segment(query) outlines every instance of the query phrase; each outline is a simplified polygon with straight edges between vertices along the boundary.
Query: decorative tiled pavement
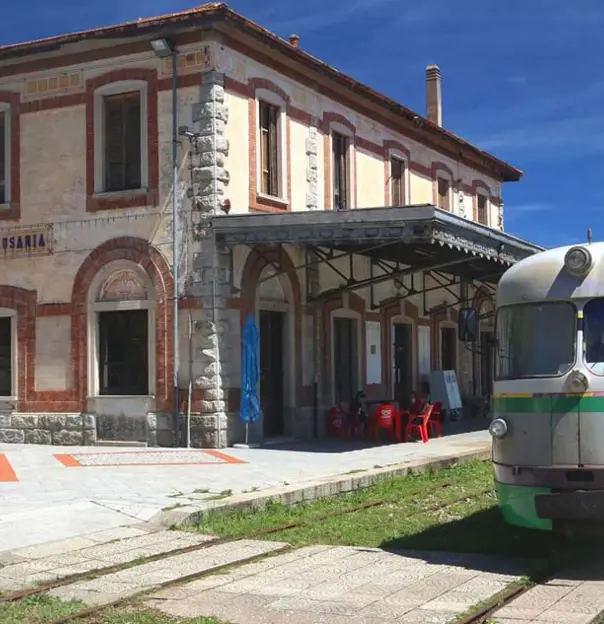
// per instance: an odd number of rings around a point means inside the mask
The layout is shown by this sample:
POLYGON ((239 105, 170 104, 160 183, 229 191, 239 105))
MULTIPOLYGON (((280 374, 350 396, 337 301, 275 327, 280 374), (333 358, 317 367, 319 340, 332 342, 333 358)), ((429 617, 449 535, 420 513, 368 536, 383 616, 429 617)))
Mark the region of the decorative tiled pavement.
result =
POLYGON ((247 462, 215 450, 159 450, 157 451, 131 451, 65 454, 55 454, 54 457, 67 467, 131 466, 180 465, 221 464, 241 464, 247 462))

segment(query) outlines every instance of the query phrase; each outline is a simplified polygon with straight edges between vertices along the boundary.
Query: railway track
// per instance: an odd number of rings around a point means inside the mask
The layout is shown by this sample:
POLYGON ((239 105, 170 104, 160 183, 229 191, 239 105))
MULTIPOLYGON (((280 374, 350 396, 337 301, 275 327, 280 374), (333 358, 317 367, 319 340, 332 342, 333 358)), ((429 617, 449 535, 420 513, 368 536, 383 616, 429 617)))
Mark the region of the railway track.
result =
MULTIPOLYGON (((482 604, 455 620, 455 624, 488 624, 497 621, 493 619, 499 610, 506 606, 511 605, 514 601, 538 586, 556 580, 561 570, 567 566, 581 564, 588 567, 590 562, 601 560, 601 554, 588 548, 587 552, 573 543, 568 543, 566 549, 555 553, 547 559, 541 567, 533 573, 528 581, 513 583, 501 592, 493 596, 482 604)), ((594 615, 584 624, 604 624, 604 609, 594 615)), ((562 581, 567 577, 562 574, 562 581)))
MULTIPOLYGON (((215 538, 202 543, 179 548, 135 560, 136 561, 108 566, 91 571, 68 576, 25 590, 14 592, 0 597, 0 603, 8 603, 34 596, 41 595, 58 588, 68 586, 80 581, 93 580, 113 573, 184 554, 208 549, 214 546, 233 543, 244 540, 253 540, 361 511, 394 503, 393 499, 386 498, 359 504, 334 512, 317 515, 310 518, 261 529, 234 536, 215 538)), ((215 566, 199 572, 182 576, 153 586, 113 601, 88 608, 74 614, 47 621, 45 624, 66 624, 101 614, 105 610, 125 605, 157 591, 217 574, 228 568, 239 567, 272 556, 295 550, 295 546, 287 545, 268 553, 263 553, 225 564, 215 566)), ((491 487, 465 493, 457 498, 419 509, 403 516, 407 519, 426 513, 432 513, 491 491, 491 487)), ((446 482, 436 487, 435 492, 452 486, 455 482, 446 482)), ((425 493, 425 489, 410 493, 411 497, 425 493)), ((486 620, 468 620, 467 624, 472 624, 486 620)))

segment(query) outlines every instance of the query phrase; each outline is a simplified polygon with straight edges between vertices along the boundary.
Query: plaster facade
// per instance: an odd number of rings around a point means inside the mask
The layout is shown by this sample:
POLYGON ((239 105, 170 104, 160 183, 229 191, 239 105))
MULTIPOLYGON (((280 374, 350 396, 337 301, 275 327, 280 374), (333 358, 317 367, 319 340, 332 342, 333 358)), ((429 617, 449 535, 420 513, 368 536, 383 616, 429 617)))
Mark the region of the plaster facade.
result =
MULTIPOLYGON (((190 127, 197 139, 178 138, 178 188, 172 189, 172 144, 171 59, 158 59, 139 37, 110 48, 101 41, 83 42, 59 52, 42 52, 20 59, 0 60, 0 103, 9 135, 7 157, 8 198, 0 208, 1 271, 0 315, 12 318, 11 395, 0 397, 0 441, 91 444, 100 439, 173 444, 172 196, 176 192, 178 212, 180 354, 179 379, 181 413, 191 412, 192 445, 222 447, 242 439, 238 416, 241 382, 241 331, 247 315, 268 311, 283 313, 283 436, 312 437, 313 383, 323 378, 318 399, 321 428, 324 410, 334 401, 334 318, 355 320, 356 383, 375 396, 390 396, 393 385, 392 323, 406 323, 412 327, 412 385, 419 388, 425 367, 440 368, 440 327, 455 326, 458 314, 451 288, 403 298, 394 282, 383 282, 374 290, 381 307, 371 309, 369 289, 341 294, 317 308, 306 301, 307 290, 337 288, 343 279, 333 268, 320 264, 314 272, 295 268, 307 261, 303 248, 283 244, 256 251, 243 246, 230 250, 216 247, 209 224, 228 204, 231 213, 334 210, 333 132, 346 137, 347 209, 391 206, 390 160, 394 157, 404 162, 404 204, 436 203, 439 176, 450 181, 449 210, 470 220, 478 220, 477 194, 486 195, 486 226, 503 228, 502 179, 437 150, 373 117, 347 106, 298 78, 300 70, 289 72, 267 61, 267 51, 247 52, 228 39, 203 30, 185 30, 174 39, 178 52, 177 125, 190 127), (144 311, 146 322, 147 391, 134 396, 100 393, 99 315, 105 311, 144 311), (141 94, 141 188, 118 192, 104 191, 103 97, 133 91, 141 94), (261 191, 259 102, 277 106, 278 194, 272 197, 261 191), (43 245, 25 246, 25 237, 44 236, 43 245), (285 272, 263 282, 277 269, 285 272)), ((480 358, 456 344, 456 366, 463 396, 481 394, 476 378, 480 358)), ((355 275, 369 277, 368 260, 353 257, 355 275)), ((252 428, 252 436, 261 440, 265 434, 261 422, 252 428)), ((470 287, 470 298, 489 297, 470 287)), ((347 258, 333 264, 348 267, 347 258)))

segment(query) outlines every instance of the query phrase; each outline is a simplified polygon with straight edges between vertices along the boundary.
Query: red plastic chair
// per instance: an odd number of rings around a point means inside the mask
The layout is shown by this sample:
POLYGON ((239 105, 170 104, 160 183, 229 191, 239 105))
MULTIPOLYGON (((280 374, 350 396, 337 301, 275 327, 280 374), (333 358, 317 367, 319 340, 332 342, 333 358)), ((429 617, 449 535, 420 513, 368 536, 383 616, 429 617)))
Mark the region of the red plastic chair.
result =
POLYGON ((391 438, 396 439, 395 425, 396 413, 396 406, 392 404, 382 404, 377 406, 373 415, 368 421, 368 435, 370 439, 377 440, 378 438, 378 433, 380 429, 388 432, 391 438))
POLYGON ((428 441, 428 422, 434 407, 433 405, 426 405, 422 414, 411 418, 407 425, 405 433, 405 441, 408 441, 413 433, 418 434, 424 444, 428 441))
POLYGON ((428 422, 429 430, 431 432, 435 432, 438 437, 442 437, 441 418, 442 402, 434 402, 430 418, 428 422))

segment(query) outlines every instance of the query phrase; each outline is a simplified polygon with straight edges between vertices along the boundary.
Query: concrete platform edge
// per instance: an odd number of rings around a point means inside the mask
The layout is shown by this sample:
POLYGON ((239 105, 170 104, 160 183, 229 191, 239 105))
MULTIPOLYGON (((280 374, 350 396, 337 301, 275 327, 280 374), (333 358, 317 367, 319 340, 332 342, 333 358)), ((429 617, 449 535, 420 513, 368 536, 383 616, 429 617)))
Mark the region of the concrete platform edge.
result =
POLYGON ((328 497, 368 487, 381 480, 413 474, 419 474, 447 468, 477 460, 487 460, 491 458, 490 443, 488 448, 462 452, 436 458, 412 461, 361 471, 357 473, 339 474, 320 478, 301 484, 283 486, 260 491, 235 495, 219 501, 209 501, 198 506, 188 506, 160 512, 147 522, 141 523, 140 527, 147 530, 171 527, 182 528, 196 524, 210 512, 225 514, 237 511, 249 512, 261 510, 270 502, 277 502, 287 505, 328 497))

